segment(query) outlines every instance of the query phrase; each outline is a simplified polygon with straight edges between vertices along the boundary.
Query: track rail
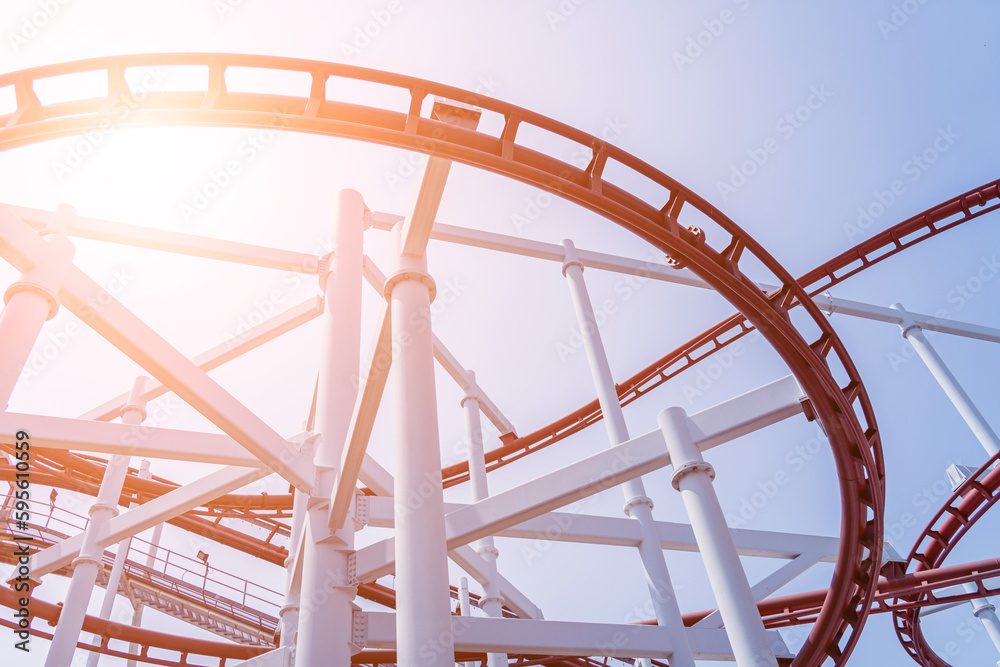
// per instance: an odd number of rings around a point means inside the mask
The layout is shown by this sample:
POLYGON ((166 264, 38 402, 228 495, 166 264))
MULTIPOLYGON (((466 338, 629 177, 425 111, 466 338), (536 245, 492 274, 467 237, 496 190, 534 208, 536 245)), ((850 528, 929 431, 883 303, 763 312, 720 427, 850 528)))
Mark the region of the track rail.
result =
MULTIPOLYGON (((916 542, 907 559, 905 567, 906 572, 912 567, 915 574, 941 567, 944 561, 959 542, 1000 498, 1000 466, 996 465, 1000 458, 1000 452, 991 458, 958 486, 928 524, 916 542)), ((916 593, 899 598, 911 605, 893 613, 894 626, 900 642, 910 657, 925 667, 951 667, 948 663, 937 655, 929 645, 920 628, 920 602, 933 600, 935 604, 941 602, 930 593, 916 593)), ((980 579, 975 581, 978 590, 977 594, 969 597, 980 597, 988 594, 985 583, 980 579)))
POLYGON ((753 238, 705 200, 665 174, 607 142, 525 109, 437 83, 354 67, 305 60, 214 54, 172 54, 117 57, 81 61, 0 75, 0 86, 13 85, 18 109, 0 119, 0 150, 101 129, 109 120, 129 126, 200 125, 281 129, 361 140, 416 151, 460 162, 535 186, 580 205, 629 230, 669 255, 677 265, 686 265, 727 300, 767 339, 803 387, 829 438, 841 489, 841 544, 827 599, 808 640, 793 663, 797 666, 845 663, 860 635, 875 588, 882 544, 883 467, 878 429, 866 390, 841 341, 806 292, 753 238), (208 83, 205 90, 151 94, 124 119, 111 115, 122 99, 132 97, 126 79, 127 68, 179 65, 207 67, 208 83), (225 70, 233 66, 307 74, 310 82, 309 94, 297 97, 228 91, 225 70), (504 118, 500 137, 460 128, 421 115, 425 100, 431 95, 470 104, 504 118), (33 90, 37 79, 96 71, 107 78, 107 95, 43 106, 33 90), (406 113, 326 98, 331 76, 366 81, 405 93, 410 98, 406 113), (530 125, 590 149, 593 156, 584 170, 518 142, 519 130, 530 125), (603 179, 609 160, 662 188, 663 198, 653 204, 603 179), (769 294, 761 293, 739 268, 749 256, 781 286, 769 294), (792 323, 788 310, 799 303, 817 334, 809 339, 792 323), (846 379, 838 383, 831 367, 846 379))

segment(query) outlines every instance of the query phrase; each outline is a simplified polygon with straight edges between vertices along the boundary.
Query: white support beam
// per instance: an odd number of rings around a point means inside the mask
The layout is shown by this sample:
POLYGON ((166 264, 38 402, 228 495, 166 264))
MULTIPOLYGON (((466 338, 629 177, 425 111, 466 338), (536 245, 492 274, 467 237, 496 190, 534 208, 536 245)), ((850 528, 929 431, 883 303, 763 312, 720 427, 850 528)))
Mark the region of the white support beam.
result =
MULTIPOLYGON (((445 517, 448 551, 485 536, 495 534, 528 520, 665 466, 671 462, 661 430, 655 430, 603 451, 451 513, 445 517)), ((706 450, 750 432, 782 420, 802 411, 802 393, 794 379, 789 376, 691 416, 686 421, 698 449, 706 450)), ((385 550, 384 545, 390 539, 359 549, 357 559, 359 580, 369 581, 393 572, 392 548, 385 550)))
MULTIPOLYGON (((564 246, 462 227, 435 223, 430 234, 431 239, 555 262, 562 263, 565 255, 564 246)), ((609 271, 667 282, 709 289, 709 285, 688 269, 675 269, 663 264, 615 256, 609 254, 580 249, 577 254, 584 267, 609 271)), ((402 220, 401 216, 376 212, 373 216, 373 228, 389 231, 396 223, 402 220)))
MULTIPOLYGON (((564 259, 564 249, 561 245, 542 242, 435 222, 429 238, 436 240, 561 263, 564 259)), ((710 286, 687 269, 680 270, 661 264, 586 250, 577 249, 578 257, 583 267, 592 268, 661 281, 708 289, 710 286)), ((814 301, 821 310, 830 314, 841 314, 895 324, 901 323, 898 314, 888 308, 820 294, 814 297, 814 301)), ((968 323, 942 319, 918 313, 912 313, 915 322, 923 329, 992 342, 1000 342, 1000 329, 968 323)), ((402 220, 401 216, 379 212, 373 214, 373 228, 386 231, 402 220)), ((760 283, 761 289, 772 289, 776 286, 760 283)))
POLYGON ((366 453, 359 476, 360 480, 371 490, 378 496, 393 496, 394 481, 392 475, 374 459, 366 453))
POLYGON ((392 359, 392 337, 391 314, 388 304, 384 304, 378 327, 363 374, 361 389, 358 393, 351 418, 348 432, 331 498, 328 520, 331 530, 339 529, 343 525, 352 502, 370 438, 388 378, 392 359))
MULTIPOLYGON (((463 391, 467 391, 471 385, 469 373, 440 340, 437 336, 432 333, 433 350, 435 359, 463 391)), ((478 398, 482 412, 498 430, 501 435, 512 434, 516 433, 514 426, 501 411, 487 394, 479 387, 478 398)), ((371 286, 380 294, 384 293, 385 276, 379 268, 370 258, 365 256, 364 275, 371 286)))
MULTIPOLYGON (((234 337, 194 357, 191 361, 202 371, 207 372, 219 367, 304 324, 317 318, 323 311, 323 299, 319 296, 314 296, 281 312, 258 325, 252 327, 242 334, 234 337)), ((117 417, 129 393, 125 392, 80 416, 80 419, 88 420, 109 421, 117 417)), ((143 400, 150 401, 170 391, 160 382, 150 381, 143 396, 143 400)))
MULTIPOLYGON (((313 254, 282 250, 202 236, 126 224, 94 218, 77 216, 65 231, 67 236, 94 240, 210 259, 307 274, 316 274, 320 263, 320 258, 313 254)), ((11 205, 1 205, 36 230, 43 229, 53 213, 43 210, 11 205)))
MULTIPOLYGON (((826 554, 806 553, 798 556, 773 572, 751 587, 751 593, 757 602, 766 598, 823 559, 826 554)), ((692 626, 698 628, 719 628, 724 627, 720 610, 716 610, 692 626)))
POLYGON ((113 455, 122 454, 142 457, 248 467, 258 467, 261 463, 227 435, 86 420, 15 413, 1 413, 0 418, 0 442, 13 442, 17 430, 25 430, 31 434, 33 449, 74 450, 113 455))
MULTIPOLYGON (((624 658, 646 657, 657 659, 669 659, 673 653, 667 628, 651 625, 634 625, 556 621, 521 620, 516 622, 492 618, 453 616, 451 620, 455 652, 498 652, 535 655, 553 655, 575 657, 606 656, 624 658)), ((693 654, 696 659, 717 661, 734 659, 726 632, 718 629, 688 629, 693 654)), ((395 614, 384 612, 359 612, 355 613, 365 618, 367 648, 396 649, 395 614)), ((427 638, 425 649, 434 652, 437 638, 427 638)), ((778 657, 793 658, 791 654, 786 653, 778 657)), ((776 643, 781 640, 772 632, 776 643)))
MULTIPOLYGON (((530 540, 635 547, 639 544, 640 534, 635 522, 625 518, 600 516, 567 512, 549 512, 495 533, 495 536, 530 540)), ((817 562, 836 563, 839 538, 804 534, 760 530, 731 528, 731 533, 738 552, 742 556, 794 560, 802 554, 815 554, 818 558, 817 562)), ((662 549, 672 551, 697 552, 698 548, 690 525, 675 522, 657 521, 656 525, 662 549)), ((369 526, 392 529, 392 504, 388 499, 369 497, 369 526)), ((461 504, 450 503, 445 505, 446 512, 452 513, 468 506, 461 504)))
MULTIPOLYGON (((506 607, 515 613, 519 618, 528 619, 539 619, 544 618, 541 610, 510 582, 498 572, 496 576, 499 585, 500 593, 504 598, 506 607)), ((484 586, 491 580, 486 561, 471 547, 466 545, 449 552, 449 558, 479 583, 484 586)))
MULTIPOLYGON (((99 536, 96 541, 98 548, 102 549, 209 502, 225 494, 240 488, 271 473, 263 468, 226 467, 178 488, 130 510, 112 519, 109 523, 107 532, 99 536)), ((31 558, 31 571, 33 576, 38 578, 69 565, 78 554, 84 542, 82 533, 33 554, 31 558)))
POLYGON ((990 342, 1000 343, 1000 329, 935 317, 930 315, 908 312, 905 315, 896 309, 868 304, 836 297, 825 293, 814 297, 814 301, 821 310, 830 314, 840 314, 898 325, 902 325, 905 319, 921 329, 990 342))

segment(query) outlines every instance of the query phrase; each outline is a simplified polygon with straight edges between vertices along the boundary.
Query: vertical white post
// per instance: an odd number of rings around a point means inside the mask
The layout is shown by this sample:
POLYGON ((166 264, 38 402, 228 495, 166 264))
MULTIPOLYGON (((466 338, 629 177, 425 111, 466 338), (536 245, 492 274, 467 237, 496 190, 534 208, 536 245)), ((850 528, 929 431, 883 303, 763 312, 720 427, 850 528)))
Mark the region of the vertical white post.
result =
MULTIPOLYGON (((117 552, 105 591, 103 602, 97 617, 110 620, 124 568, 131 545, 132 538, 130 537, 119 543, 117 552)), ((139 425, 145 418, 145 403, 143 400, 141 405, 126 405, 122 411, 122 422, 126 424, 139 425)), ((91 651, 88 656, 87 667, 97 667, 101 654, 95 651, 91 651)), ((141 460, 139 478, 149 479, 149 460, 141 460)), ((101 642, 101 636, 96 634, 92 637, 92 645, 100 647, 101 642)))
POLYGON ((658 422, 664 436, 673 467, 671 483, 681 494, 737 663, 741 667, 777 667, 777 662, 719 502, 712 485, 715 474, 711 465, 705 462, 688 429, 686 412, 680 408, 669 408, 659 413, 658 422))
POLYGON ((890 307, 900 312, 904 319, 900 325, 903 335, 911 344, 986 451, 990 457, 1000 452, 1000 439, 996 434, 924 335, 921 328, 910 319, 909 313, 897 302, 890 307))
POLYGON ((4 293, 4 307, 0 313, 0 412, 5 411, 21 373, 45 321, 54 317, 59 308, 58 293, 70 267, 75 250, 73 245, 62 233, 68 223, 75 215, 74 208, 61 204, 55 212, 52 221, 42 233, 47 243, 43 260, 37 265, 26 271, 4 293))
POLYGON ((361 301, 365 204, 360 194, 352 189, 338 192, 332 233, 333 257, 328 272, 319 277, 325 295, 317 393, 315 460, 318 478, 314 496, 308 498, 301 585, 307 596, 300 601, 296 658, 298 664, 349 667, 351 655, 361 649, 353 645, 353 617, 357 583, 353 575, 354 528, 349 517, 341 528, 331 531, 328 525, 328 510, 359 386, 361 301))
POLYGON ((295 558, 300 549, 300 544, 304 537, 304 527, 307 496, 296 488, 294 494, 292 519, 290 529, 289 556, 285 561, 286 573, 286 591, 282 606, 279 611, 280 629, 280 646, 295 646, 298 629, 300 600, 301 600, 301 577, 295 578, 295 558))
MULTIPOLYGON (((115 454, 109 460, 94 504, 90 510, 90 520, 84 532, 84 540, 79 554, 73 562, 73 574, 45 662, 45 667, 64 667, 71 664, 93 589, 102 566, 103 549, 97 545, 98 536, 104 534, 112 518, 118 515, 118 504, 131 457, 123 454, 115 454)), ((146 418, 142 396, 146 378, 140 377, 135 380, 127 403, 122 412, 123 421, 128 417, 129 423, 139 424, 146 418)))
MULTIPOLYGON (((475 373, 471 371, 467 374, 469 378, 469 387, 461 402, 466 422, 466 440, 469 465, 472 502, 483 500, 489 496, 482 429, 481 416, 475 373)), ((498 553, 492 536, 487 536, 474 543, 476 551, 486 563, 489 580, 482 588, 482 596, 479 603, 481 609, 490 617, 501 618, 504 599, 500 593, 497 564, 498 553)), ((503 653, 488 653, 487 658, 487 667, 504 667, 509 664, 507 654, 503 653)))
MULTIPOLYGON (((151 569, 154 567, 156 555, 162 534, 163 523, 155 525, 150 541, 150 551, 147 555, 146 562, 146 566, 151 569)), ((140 629, 144 605, 139 601, 134 610, 131 626, 140 629)), ((143 460, 141 464, 139 476, 143 479, 151 479, 151 474, 148 460, 143 460)), ((139 644, 130 643, 128 652, 132 655, 137 655, 140 650, 139 644)), ((127 663, 127 667, 136 667, 137 664, 135 660, 131 659, 127 663)))
POLYGON ((385 293, 390 302, 394 348, 398 349, 392 364, 394 419, 394 500, 397 610, 397 663, 411 667, 454 667, 441 466, 430 307, 435 291, 434 282, 427 273, 425 256, 415 257, 404 254, 400 223, 393 230, 394 273, 386 280, 385 293))
MULTIPOLYGON (((624 514, 635 519, 640 529, 639 555, 644 568, 654 612, 658 624, 668 629, 674 650, 669 663, 674 667, 694 667, 694 661, 687 634, 662 550, 659 537, 652 514, 653 501, 647 496, 641 478, 636 478, 621 485, 625 496, 624 514)), ((607 431, 612 445, 620 444, 629 440, 629 435, 604 346, 598 328, 595 315, 583 275, 583 264, 578 260, 573 242, 565 239, 562 243, 566 250, 562 271, 567 279, 607 431)))
MULTIPOLYGON (((974 615, 980 620, 997 650, 1000 651, 1000 621, 997 616, 995 606, 984 598, 978 598, 970 600, 974 615)), ((969 582, 962 585, 965 590, 970 593, 976 592, 979 588, 973 583, 969 582)), ((998 666, 1000 666, 1000 661, 997 662, 998 666)))

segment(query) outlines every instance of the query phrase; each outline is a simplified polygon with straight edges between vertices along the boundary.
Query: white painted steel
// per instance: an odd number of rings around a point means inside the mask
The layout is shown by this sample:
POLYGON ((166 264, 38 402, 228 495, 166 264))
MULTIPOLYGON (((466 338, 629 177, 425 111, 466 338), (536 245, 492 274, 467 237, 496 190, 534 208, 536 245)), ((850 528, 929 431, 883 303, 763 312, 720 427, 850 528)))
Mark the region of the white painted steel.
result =
MULTIPOLYGON (((45 662, 45 667, 63 667, 71 663, 81 633, 89 602, 99 573, 103 568, 103 552, 105 544, 100 543, 100 539, 108 530, 110 520, 118 515, 118 504, 131 459, 128 455, 117 454, 111 457, 107 464, 96 499, 90 510, 90 520, 82 536, 82 542, 79 553, 73 561, 73 574, 45 662)), ((140 377, 135 381, 130 399, 122 418, 132 425, 136 425, 145 418, 144 404, 141 399, 145 377, 140 377)), ((113 599, 114 593, 109 582, 109 590, 113 599)), ((116 581, 114 591, 118 590, 116 581)))
MULTIPOLYGON (((110 618, 117 595, 124 567, 131 545, 131 536, 119 543, 113 564, 106 587, 104 596, 98 617, 104 619, 110 618)), ((146 417, 145 402, 142 398, 148 377, 139 377, 134 381, 130 396, 122 413, 122 422, 129 425, 139 425, 146 417)), ((101 654, 93 650, 87 657, 87 667, 97 667, 101 654)), ((140 469, 140 478, 149 479, 149 462, 144 460, 140 469)), ((93 635, 91 644, 98 647, 102 641, 100 635, 93 635)), ((131 459, 127 459, 126 468, 131 459)))
MULTIPOLYGON (((470 371, 466 374, 469 384, 466 394, 461 401, 465 419, 467 454, 469 465, 471 495, 474 502, 485 499, 489 496, 478 391, 474 372, 470 371)), ((497 561, 499 554, 492 536, 488 535, 477 541, 473 547, 486 564, 488 580, 483 586, 479 606, 489 617, 501 618, 504 601, 499 587, 497 561)), ((507 654, 489 653, 487 657, 487 667, 506 667, 508 660, 507 654)))
POLYGON ((429 667, 453 667, 455 662, 450 623, 450 605, 445 536, 441 466, 430 315, 432 282, 426 272, 426 258, 404 254, 405 243, 400 227, 393 236, 394 272, 386 286, 391 306, 393 337, 399 344, 399 353, 393 364, 393 395, 394 417, 396 598, 398 619, 398 660, 399 664, 429 667))
MULTIPOLYGON (((669 630, 673 649, 671 662, 674 667, 694 667, 694 661, 674 589, 656 531, 652 512, 653 502, 646 494, 641 476, 623 482, 622 489, 625 496, 625 514, 638 522, 641 537, 638 549, 657 623, 669 630)), ((570 240, 564 240, 565 256, 562 271, 568 283, 605 424, 611 444, 617 445, 629 440, 629 434, 606 352, 583 274, 583 267, 578 258, 575 247, 570 240)))
POLYGON ((895 303, 892 308, 900 313, 902 320, 900 324, 903 335, 911 344, 967 424, 990 458, 1000 452, 1000 439, 931 344, 923 334, 920 327, 911 320, 901 304, 895 303))
POLYGON ((328 271, 319 276, 325 296, 317 391, 315 463, 318 477, 315 493, 307 501, 301 587, 307 596, 299 608, 296 660, 305 665, 327 664, 333 667, 349 667, 352 653, 361 649, 352 646, 352 621, 356 588, 349 566, 354 547, 354 525, 345 525, 346 515, 341 517, 339 526, 330 528, 330 502, 344 451, 358 392, 360 365, 360 335, 364 221, 365 205, 360 193, 343 189, 336 198, 331 237, 334 253, 328 271))
POLYGON ((739 667, 777 667, 777 661, 726 522, 725 517, 713 487, 714 471, 704 460, 688 428, 686 414, 681 408, 668 408, 659 414, 658 421, 673 462, 672 484, 681 494, 699 546, 711 586, 739 667))

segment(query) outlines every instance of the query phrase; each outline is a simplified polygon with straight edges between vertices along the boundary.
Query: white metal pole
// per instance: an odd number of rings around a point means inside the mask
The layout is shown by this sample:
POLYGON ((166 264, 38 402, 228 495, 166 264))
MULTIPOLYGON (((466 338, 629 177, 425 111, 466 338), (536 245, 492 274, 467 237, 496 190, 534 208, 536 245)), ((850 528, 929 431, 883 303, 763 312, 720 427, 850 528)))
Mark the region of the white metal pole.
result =
POLYGON ((712 485, 715 474, 711 465, 705 462, 691 435, 687 425, 687 415, 683 409, 674 407, 663 410, 657 418, 666 443, 673 467, 671 483, 681 494, 737 663, 741 667, 777 667, 777 662, 719 502, 712 485))
POLYGON ((1000 451, 1000 440, 934 348, 930 344, 920 328, 908 317, 908 313, 901 304, 895 303, 890 307, 903 314, 903 321, 900 325, 904 337, 909 341, 984 448, 991 457, 1000 451))
MULTIPOLYGON (((114 562, 109 577, 98 618, 110 619, 118 591, 125 563, 131 546, 132 538, 130 537, 119 543, 114 562)), ((148 378, 139 377, 133 387, 129 402, 123 407, 121 417, 122 423, 129 425, 139 425, 146 419, 146 403, 142 398, 142 393, 148 378), (138 399, 137 404, 131 399, 138 399), (140 388, 136 394, 136 386, 140 388)), ((88 656, 87 667, 97 667, 100 660, 101 654, 95 651, 91 651, 88 656)), ((149 463, 146 459, 141 462, 139 477, 149 479, 149 463)), ((92 645, 100 646, 102 636, 95 634, 92 639, 92 645)))
MULTIPOLYGON (((466 440, 469 465, 472 502, 483 500, 489 496, 478 389, 474 372, 468 371, 469 387, 461 402, 465 417, 466 427, 466 440)), ((492 536, 487 536, 475 542, 474 548, 486 563, 489 581, 483 586, 479 606, 489 617, 501 618, 504 601, 499 588, 497 561, 499 553, 492 536)), ((487 667, 505 667, 509 664, 507 654, 503 653, 487 653, 487 667)))
MULTIPOLYGON (((131 457, 123 454, 116 454, 109 459, 96 500, 90 511, 90 519, 84 534, 84 541, 79 554, 73 562, 73 574, 45 662, 45 667, 63 667, 71 663, 82 628, 90 598, 102 565, 103 550, 97 544, 98 537, 103 534, 112 518, 118 515, 118 504, 131 457)), ((128 402, 122 416, 135 423, 140 423, 145 418, 144 403, 142 396, 146 378, 140 377, 134 381, 128 402)))
POLYGON ((331 531, 328 525, 329 506, 356 398, 360 368, 360 334, 364 220, 365 206, 362 196, 352 189, 338 192, 332 234, 333 256, 328 272, 319 277, 325 295, 317 393, 315 460, 318 478, 315 495, 308 499, 301 588, 306 594, 300 601, 296 655, 298 664, 349 667, 351 655, 361 648, 352 645, 354 604, 357 588, 350 565, 354 547, 354 525, 349 518, 340 529, 331 531))
POLYGON ((402 224, 393 231, 394 272, 386 281, 385 292, 390 301, 394 352, 392 369, 394 417, 394 500, 397 608, 397 662, 408 667, 453 667, 455 662, 451 626, 443 495, 430 307, 435 289, 433 281, 427 273, 425 256, 413 257, 403 253, 402 224))
MULTIPOLYGON (((995 606, 983 597, 970 600, 970 603, 973 609, 973 614, 980 620, 987 632, 997 650, 1000 651, 1000 622, 996 614, 995 606)), ((971 593, 977 592, 978 588, 976 584, 969 582, 962 585, 965 591, 971 593)))
POLYGON ((286 574, 286 591, 282 606, 279 611, 280 627, 280 646, 295 646, 299 620, 299 610, 301 598, 301 579, 294 576, 296 554, 299 552, 301 542, 304 538, 304 527, 307 496, 296 488, 293 498, 293 510, 290 528, 289 557, 285 560, 286 574))
MULTIPOLYGON (((646 494, 641 476, 621 485, 625 496, 625 514, 635 519, 639 525, 641 538, 639 549, 640 558, 644 568, 653 608, 658 624, 668 629, 674 651, 670 661, 674 667, 694 667, 694 660, 687 634, 662 550, 659 537, 652 514, 653 502, 646 494)), ((583 274, 583 267, 570 240, 563 240, 566 254, 562 269, 568 283, 606 427, 612 446, 628 441, 629 435, 611 371, 583 274)))
MULTIPOLYGON (((147 567, 152 568, 155 561, 155 556, 162 533, 162 529, 163 523, 155 525, 150 542, 151 545, 150 552, 147 556, 146 563, 147 567)), ((144 605, 139 601, 134 608, 131 626, 137 628, 141 627, 142 614, 144 605)), ((141 461, 139 475, 141 479, 151 479, 150 462, 145 459, 141 461)), ((138 644, 130 643, 129 650, 130 654, 135 655, 139 653, 140 648, 138 644)), ((136 667, 136 661, 130 659, 127 663, 127 667, 136 667)))
MULTIPOLYGON (((151 548, 146 560, 146 566, 151 569, 154 569, 158 550, 158 546, 162 537, 163 523, 159 523, 153 529, 153 533, 150 542, 151 548)), ((132 627, 140 628, 143 614, 144 605, 140 602, 136 607, 133 616, 132 623, 132 627)), ((129 653, 135 655, 139 653, 140 648, 138 644, 130 643, 129 653)), ((136 660, 129 660, 126 667, 136 667, 136 660)))
POLYGON ((72 261, 75 248, 62 232, 76 213, 71 207, 61 204, 53 215, 53 220, 44 232, 46 244, 45 254, 41 263, 24 272, 4 293, 4 306, 0 314, 0 412, 5 410, 23 369, 45 321, 55 316, 59 307, 58 294, 72 261))

